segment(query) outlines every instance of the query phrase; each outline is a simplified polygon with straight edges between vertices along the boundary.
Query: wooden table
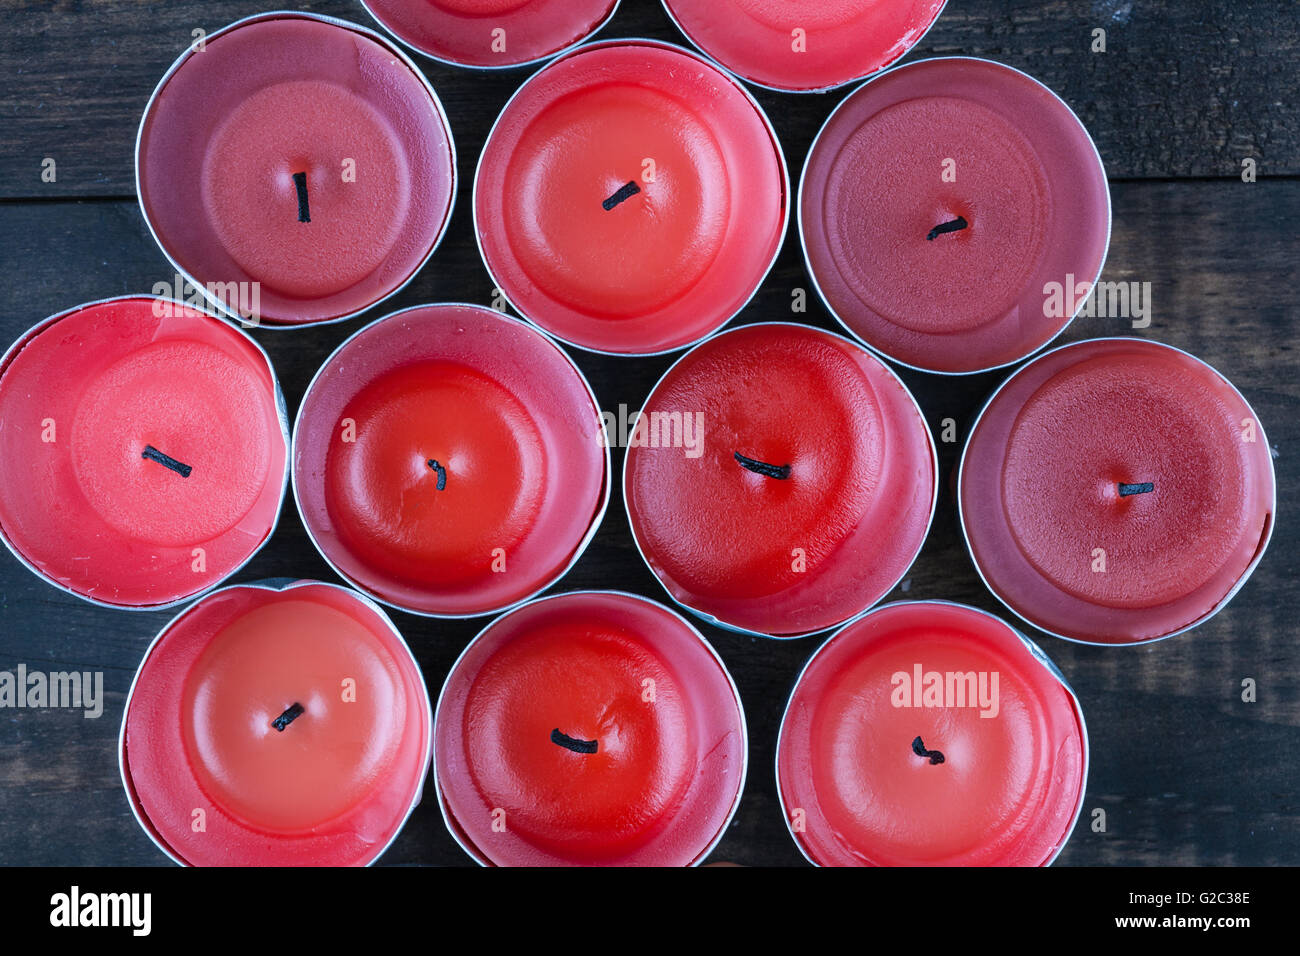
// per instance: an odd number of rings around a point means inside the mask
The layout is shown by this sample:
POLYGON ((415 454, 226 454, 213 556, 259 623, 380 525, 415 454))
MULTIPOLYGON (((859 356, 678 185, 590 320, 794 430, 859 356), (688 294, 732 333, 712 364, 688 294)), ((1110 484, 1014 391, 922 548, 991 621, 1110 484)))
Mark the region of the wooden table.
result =
MULTIPOLYGON (((1115 226, 1103 280, 1151 282, 1152 323, 1140 331, 1121 318, 1077 319, 1060 341, 1131 333, 1183 347, 1218 367, 1241 389, 1260 415, 1277 459, 1280 497, 1275 540, 1261 567, 1225 612, 1184 637, 1138 648, 1095 648, 1040 638, 1081 697, 1093 746, 1086 809, 1060 864, 1296 864, 1300 858, 1300 647, 1297 641, 1297 515, 1291 492, 1300 473, 1300 383, 1296 371, 1300 134, 1295 102, 1300 65, 1300 21, 1291 0, 953 0, 910 59, 949 54, 987 56, 1031 73, 1063 96, 1093 133, 1111 179, 1115 226), (1241 181, 1244 158, 1256 159, 1258 182, 1241 181), (1240 699, 1245 677, 1259 685, 1256 703, 1240 699), (1090 827, 1095 808, 1106 811, 1105 833, 1090 827), (1092 52, 1097 28, 1106 30, 1106 52, 1092 52)), ((149 234, 134 197, 133 150, 140 114, 157 81, 199 27, 209 32, 265 7, 255 0, 68 2, 9 0, 0 39, 0 251, 0 346, 46 316, 84 301, 149 290, 174 276, 149 234), (56 161, 56 182, 41 179, 46 157, 56 161)), ((164 864, 132 818, 119 779, 115 745, 127 690, 144 648, 172 612, 131 613, 98 608, 54 590, 0 552, 0 669, 102 670, 107 691, 104 715, 93 721, 69 710, 0 710, 0 864, 164 864)), ((400 295, 359 320, 317 329, 255 332, 276 365, 292 414, 313 371, 344 337, 378 314, 415 304, 451 300, 491 303, 492 287, 473 242, 470 193, 474 165, 498 109, 530 70, 482 73, 449 68, 416 55, 449 113, 460 157, 461 190, 449 233, 430 263, 400 295)), ((782 823, 772 768, 778 721, 795 675, 820 640, 767 641, 702 627, 736 676, 750 722, 751 764, 744 800, 713 859, 772 866, 802 862, 782 823)), ((944 598, 1000 610, 980 582, 960 541, 952 499, 945 492, 923 554, 891 598, 944 598)), ((617 495, 592 546, 558 588, 618 588, 665 599, 633 547, 617 495)), ((1000 375, 943 378, 904 372, 937 435, 943 418, 956 420, 957 441, 939 445, 945 479, 954 465, 971 418, 1000 375)), ((337 580, 309 543, 290 499, 273 540, 237 579, 290 576, 337 580)), ((605 408, 638 407, 672 358, 614 360, 574 351, 605 408)), ((436 694, 454 657, 486 621, 442 622, 393 612, 436 694)), ((760 93, 797 177, 812 138, 840 96, 760 93)), ((467 864, 428 799, 381 862, 388 864, 467 864)), ((774 270, 740 321, 789 319, 794 288, 810 289, 793 226, 774 270)), ((602 37, 645 36, 684 42, 655 1, 627 0, 602 37)), ((310 0, 298 7, 374 25, 357 0, 310 0)), ((804 322, 837 328, 811 294, 804 322)))

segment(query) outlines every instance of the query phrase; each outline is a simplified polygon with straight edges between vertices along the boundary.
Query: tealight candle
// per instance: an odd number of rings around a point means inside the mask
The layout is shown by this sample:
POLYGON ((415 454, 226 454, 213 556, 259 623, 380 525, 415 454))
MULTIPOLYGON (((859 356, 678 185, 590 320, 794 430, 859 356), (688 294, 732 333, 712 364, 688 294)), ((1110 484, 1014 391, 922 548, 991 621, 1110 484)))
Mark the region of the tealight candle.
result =
POLYGON ((576 366, 554 343, 521 321, 472 305, 433 305, 402 311, 374 322, 347 340, 325 363, 303 397, 294 434, 293 485, 305 527, 326 560, 349 582, 386 603, 419 613, 443 616, 481 615, 508 607, 552 584, 575 561, 596 530, 608 499, 610 460, 596 399, 576 366))
POLYGON ((785 0, 664 0, 665 9, 687 37, 701 50, 744 79, 762 86, 794 93, 826 90, 871 75, 906 54, 927 32, 941 12, 946 0, 820 0, 815 4, 793 4, 785 0))
POLYGON ((392 842, 419 799, 431 757, 432 708, 419 669, 401 636, 378 607, 349 589, 319 582, 303 581, 287 584, 271 582, 230 587, 203 598, 166 626, 146 653, 128 698, 119 746, 123 780, 134 813, 144 829, 173 861, 189 865, 360 865, 372 863, 392 842))
POLYGON ((772 636, 794 637, 841 624, 875 604, 900 580, 922 547, 936 503, 936 451, 921 412, 903 383, 867 350, 835 334, 790 323, 744 325, 699 345, 672 366, 648 397, 628 447, 624 473, 624 493, 632 533, 648 564, 673 599, 717 624, 772 636))
POLYGON ((1261 423, 1242 395, 1215 370, 1179 349, 1146 340, 1122 338, 1077 342, 1046 353, 1011 376, 990 399, 973 426, 961 463, 958 502, 972 559, 994 594, 1030 624, 1054 635, 1091 643, 1129 644, 1170 636, 1205 620, 1228 602, 1260 561, 1271 534, 1276 507, 1273 463, 1261 423))
POLYGON ((820 865, 1046 865, 1054 859, 1070 835, 1083 803, 1088 763, 1087 735, 1079 703, 1057 670, 1036 646, 999 619, 972 607, 933 601, 888 604, 837 632, 810 659, 794 688, 783 719, 777 749, 777 783, 787 826, 807 859, 820 865))
POLYGON ((0 538, 26 566, 54 585, 93 602, 124 608, 159 608, 185 600, 211 588, 244 565, 261 547, 275 527, 287 482, 288 430, 280 391, 268 357, 250 337, 224 321, 165 299, 129 296, 79 306, 43 321, 16 342, 0 361, 0 538))
POLYGON ((519 66, 549 57, 586 39, 613 16, 618 0, 361 0, 369 12, 402 42, 437 60, 461 66, 484 68, 519 66))
POLYGON ((776 136, 756 101, 725 73, 683 49, 651 40, 592 43, 551 63, 525 83, 508 102, 484 146, 474 188, 476 230, 485 265, 503 294, 523 316, 565 341, 590 350, 620 354, 651 354, 683 347, 717 330, 750 299, 774 260, 786 229, 788 177, 776 136))
POLYGON ((746 768, 746 729, 739 696, 721 660, 695 629, 677 614, 644 598, 616 592, 577 592, 540 599, 504 615, 478 635, 453 666, 439 699, 435 724, 435 780, 448 829, 475 861, 492 865, 688 865, 700 862, 720 839, 740 799, 746 768))
POLYGON ((1090 137, 1068 106, 1043 85, 1017 70, 989 61, 957 57, 925 60, 898 67, 867 82, 838 105, 815 140, 804 168, 799 197, 800 233, 813 282, 832 313, 857 337, 892 360, 925 371, 965 374, 1015 362, 1040 349, 1070 322, 1100 274, 1109 239, 1110 205, 1105 173, 1090 137))
POLYGON ((143 114, 137 147, 136 176, 142 211, 163 252, 182 275, 220 309, 264 323, 289 325, 340 319, 357 314, 400 289, 430 257, 449 221, 455 184, 455 158, 449 126, 435 93, 411 61, 380 34, 341 20, 288 12, 249 17, 209 36, 183 54, 164 77, 143 114))

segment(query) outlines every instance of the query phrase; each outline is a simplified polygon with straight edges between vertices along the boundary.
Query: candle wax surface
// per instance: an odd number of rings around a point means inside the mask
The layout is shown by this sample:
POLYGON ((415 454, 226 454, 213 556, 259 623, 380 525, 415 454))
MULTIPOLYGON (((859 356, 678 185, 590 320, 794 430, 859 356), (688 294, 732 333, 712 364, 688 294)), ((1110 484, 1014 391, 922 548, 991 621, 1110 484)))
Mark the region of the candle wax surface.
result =
POLYGON ((887 604, 839 632, 815 654, 795 688, 783 722, 778 751, 778 783, 787 820, 799 809, 803 828, 793 834, 806 855, 822 865, 1040 865, 1050 862, 1068 837, 1079 809, 1086 778, 1086 740, 1077 703, 1058 678, 1005 623, 972 608, 940 603, 887 604), (974 675, 958 695, 947 691, 949 674, 974 675), (924 674, 941 674, 942 683, 926 697, 924 674), (915 752, 914 741, 919 737, 924 750, 942 754, 939 764, 915 752))
POLYGON ((473 855, 500 865, 610 864, 683 865, 696 862, 720 832, 735 805, 743 779, 745 735, 739 700, 722 666, 695 630, 665 608, 631 595, 587 591, 532 603, 498 620, 470 646, 449 677, 439 705, 436 739, 440 793, 453 831, 473 855), (582 753, 552 741, 555 731, 595 751, 582 753), (505 830, 492 827, 494 810, 504 812, 505 830))
POLYGON ((766 273, 782 240, 786 210, 785 167, 773 134, 753 100, 725 74, 693 55, 660 43, 590 45, 559 59, 528 81, 505 108, 484 149, 475 189, 476 226, 485 263, 501 289, 523 315, 564 340, 588 349, 626 354, 659 352, 684 346, 718 328, 746 303, 766 273), (615 203, 622 190, 636 190, 615 203))
POLYGON ((394 36, 428 56, 458 65, 489 68, 521 65, 550 56, 588 37, 612 14, 618 0, 364 0, 364 5, 394 36))
POLYGON ((430 749, 429 701, 417 668, 386 618, 352 591, 310 582, 279 591, 258 587, 236 587, 213 594, 170 625, 145 660, 128 710, 124 742, 131 789, 156 836, 176 855, 193 865, 344 865, 370 862, 391 839, 420 791, 430 749), (274 722, 295 704, 302 711, 277 730, 274 722), (205 831, 196 831, 192 825, 194 809, 204 810, 205 831))
POLYGON ((206 590, 244 563, 269 536, 280 509, 288 450, 273 375, 265 356, 247 336, 221 320, 165 300, 138 296, 82 306, 50 320, 18 343, 0 374, 0 527, 13 548, 43 576, 83 597, 123 606, 164 605, 206 590), (150 447, 190 468, 187 476, 143 455, 150 447))
POLYGON ((666 8, 682 30, 701 50, 744 79, 770 88, 792 91, 823 90, 844 84, 878 71, 904 55, 928 30, 944 6, 944 0, 820 0, 816 3, 791 3, 786 0, 666 0, 666 8))
POLYGON ((919 550, 929 526, 936 490, 932 445, 926 425, 902 383, 867 351, 837 335, 787 323, 737 328, 697 347, 668 372, 644 405, 650 428, 639 447, 629 442, 624 491, 633 532, 654 573, 679 602, 726 624, 776 635, 796 635, 839 624, 878 601, 904 573, 919 550), (700 423, 695 450, 671 441, 674 416, 700 423), (790 470, 787 479, 773 478, 741 466, 735 454, 790 470))
POLYGON ((1270 526, 1274 487, 1267 444, 1248 404, 1218 373, 1182 352, 1148 341, 1131 339, 1076 343, 1046 355, 1018 372, 988 406, 971 437, 963 467, 961 503, 972 554, 994 592, 1037 627, 1074 639, 1123 644, 1163 636, 1197 621, 1224 601, 1258 556, 1270 526), (1119 485, 1153 484, 1150 492, 1121 495, 1119 485), (1104 567, 1094 549, 1104 551, 1104 567))
POLYGON ((1109 195, 1103 169, 1086 131, 1058 98, 1026 75, 989 61, 949 58, 913 63, 881 75, 850 95, 829 119, 810 152, 801 189, 801 234, 813 279, 833 312, 855 335, 890 358, 922 370, 967 373, 1015 361, 1038 349, 1068 324, 1075 310, 1049 294, 1049 282, 1069 289, 1070 296, 1099 275, 1109 236, 1109 195), (935 235, 932 229, 961 220, 966 226, 935 235))
POLYGON ((261 319, 273 324, 297 324, 339 318, 365 309, 399 288, 421 265, 439 239, 450 213, 454 182, 450 132, 441 108, 422 78, 391 47, 357 30, 295 14, 248 22, 208 39, 203 50, 184 58, 159 89, 142 122, 137 172, 142 208, 166 254, 201 285, 235 283, 241 298, 225 304, 252 309, 254 282, 261 319))

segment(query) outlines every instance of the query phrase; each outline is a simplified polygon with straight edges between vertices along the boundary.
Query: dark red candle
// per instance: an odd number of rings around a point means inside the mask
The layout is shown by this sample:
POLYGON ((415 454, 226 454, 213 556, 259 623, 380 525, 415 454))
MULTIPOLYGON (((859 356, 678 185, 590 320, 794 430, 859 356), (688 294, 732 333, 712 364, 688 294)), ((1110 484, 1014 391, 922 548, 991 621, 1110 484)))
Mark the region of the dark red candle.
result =
POLYGON ((618 0, 362 0, 369 12, 400 40, 431 57, 455 65, 484 68, 519 66, 549 57, 587 38, 612 17, 618 0))
POLYGON ((1046 865, 1054 859, 1070 835, 1081 808, 1087 778, 1088 738, 1078 702, 1058 671, 1036 646, 999 619, 975 608, 944 602, 906 602, 882 606, 836 633, 810 659, 791 694, 778 740, 777 781, 788 827, 804 855, 821 865, 1046 865))
POLYGON ((521 321, 469 304, 416 307, 378 320, 348 339, 326 362, 304 395, 295 429, 293 482, 304 525, 325 558, 349 581, 382 601, 419 613, 446 616, 484 614, 511 606, 551 584, 574 562, 596 530, 608 499, 610 463, 596 399, 576 366, 554 343, 521 321))
POLYGON ((155 608, 177 603, 211 588, 246 563, 266 541, 276 523, 287 482, 288 432, 282 399, 268 357, 250 337, 224 321, 165 299, 141 296, 117 298, 80 306, 43 321, 14 344, 0 361, 0 537, 21 561, 53 585, 94 602, 129 608, 155 608))
POLYGON ((137 819, 164 852, 178 863, 193 865, 361 865, 373 862, 390 844, 419 799, 431 758, 431 706, 420 671, 403 639, 379 607, 347 588, 313 581, 237 585, 206 596, 167 625, 147 651, 128 698, 119 747, 123 781, 137 819))
POLYGON ((1272 530, 1276 491, 1272 459, 1261 423, 1242 395, 1216 371, 1183 351, 1143 339, 1117 338, 1077 342, 1049 352, 1020 369, 994 394, 973 426, 961 464, 959 504, 971 555, 992 592, 1024 620, 1049 633, 1090 643, 1127 644, 1167 637, 1203 621, 1228 602, 1261 559, 1272 530))
POLYGON ((925 34, 943 9, 945 0, 819 0, 815 3, 792 3, 787 0, 663 0, 666 9, 689 39, 708 55, 747 81, 774 89, 794 92, 821 91, 866 77, 905 55, 925 34))
POLYGON ((649 354, 680 348, 717 330, 751 298, 781 247, 787 216, 788 176, 776 137, 756 101, 723 71, 681 48, 649 40, 590 44, 551 63, 522 86, 505 107, 485 145, 475 184, 475 223, 484 263, 504 295, 523 316, 565 341, 590 350, 621 354, 649 354))
POLYGON ((698 346, 672 366, 647 399, 627 452, 623 485, 631 530, 649 566, 675 600, 718 624, 773 636, 794 637, 841 624, 875 604, 900 580, 925 541, 936 499, 936 453, 922 415, 904 384, 879 360, 846 338, 803 326, 772 322, 733 329, 698 346))
POLYGON ((343 21, 297 13, 275 13, 244 19, 208 37, 180 57, 160 83, 142 118, 136 157, 137 186, 143 213, 162 249, 181 274, 221 309, 271 324, 297 324, 346 318, 374 305, 404 285, 432 254, 449 220, 455 184, 455 159, 449 126, 435 93, 412 62, 380 34, 343 21))
POLYGON ((982 59, 940 58, 905 64, 867 82, 838 105, 813 144, 802 175, 799 209, 801 238, 812 279, 828 307, 852 333, 889 358, 921 370, 951 373, 975 372, 1017 361, 1044 346, 1068 324, 1088 296, 1073 294, 1097 281, 1109 240, 1110 208, 1106 176, 1091 138, 1067 105, 1044 86, 1017 70, 982 59), (1061 307, 1061 288, 1070 289, 1072 308, 1061 307))
POLYGON ((501 617, 476 637, 455 664, 439 697, 435 729, 435 776, 447 826, 466 851, 480 863, 496 865, 688 865, 700 862, 719 840, 739 801, 745 778, 746 732, 739 696, 721 660, 695 629, 674 612, 644 598, 616 592, 577 592, 539 599, 501 617))

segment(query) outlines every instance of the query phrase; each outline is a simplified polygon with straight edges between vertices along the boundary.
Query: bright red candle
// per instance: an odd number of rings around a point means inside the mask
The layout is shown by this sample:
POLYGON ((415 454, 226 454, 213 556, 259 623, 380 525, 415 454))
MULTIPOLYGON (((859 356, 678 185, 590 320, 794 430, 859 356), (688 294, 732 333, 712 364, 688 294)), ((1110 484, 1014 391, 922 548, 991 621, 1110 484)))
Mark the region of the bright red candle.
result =
POLYGON ((1068 838, 1081 807, 1087 777, 1088 739, 1077 699, 1039 649, 999 619, 971 607, 943 602, 909 602, 885 605, 833 635, 810 659, 793 692, 782 723, 777 756, 778 787, 788 826, 802 852, 820 865, 1046 865, 1053 860, 1068 838))
POLYGON ((941 58, 906 64, 870 81, 842 101, 815 140, 801 179, 800 232, 812 277, 829 308, 850 331, 888 358, 922 370, 951 373, 978 371, 1018 361, 1046 344, 1067 325, 1087 297, 1074 292, 1099 276, 1109 240, 1110 210, 1106 176, 1089 135, 1065 103, 1031 77, 998 63, 964 58, 941 58), (1070 308, 1051 289, 1069 288, 1070 308))
POLYGON ((993 593, 1030 624, 1059 636, 1095 643, 1126 644, 1166 637, 1199 623, 1226 604, 1260 560, 1271 533, 1276 502, 1272 458, 1260 423, 1242 395, 1213 369, 1179 349, 1140 339, 1105 339, 1071 344, 1045 354, 1018 371, 995 393, 973 427, 962 461, 959 496, 963 525, 973 559, 993 593))
POLYGON ((354 592, 335 585, 303 581, 288 585, 241 585, 219 591, 196 603, 165 628, 146 654, 131 691, 121 737, 122 776, 137 819, 172 859, 188 865, 361 865, 373 862, 390 844, 420 797, 431 754, 431 706, 420 672, 404 641, 380 609, 354 592))
POLYGON ((448 122, 431 87, 406 56, 376 33, 354 25, 304 14, 283 13, 250 18, 207 37, 202 51, 188 50, 164 77, 143 116, 137 150, 137 185, 143 212, 162 249, 178 270, 217 304, 246 318, 251 311, 268 324, 299 324, 343 318, 366 309, 402 287, 431 255, 449 220, 455 183, 454 152, 448 122))
POLYGON ((618 0, 362 0, 373 16, 399 39, 432 58, 457 65, 483 68, 519 66, 553 55, 593 34, 613 15, 618 0))
POLYGON ((665 7, 688 38, 707 54, 744 79, 763 86, 792 92, 825 90, 868 76, 900 58, 924 36, 943 8, 945 0, 819 0, 815 3, 792 3, 787 0, 664 0, 665 7))
POLYGON ((935 450, 923 417, 903 383, 868 351, 836 335, 803 326, 777 323, 741 327, 705 342, 678 361, 652 391, 642 412, 644 432, 630 436, 623 487, 632 532, 652 571, 677 602, 723 625, 775 636, 797 636, 840 624, 876 603, 898 582, 921 548, 933 513, 936 491, 935 450))
POLYGON ((771 265, 783 237, 787 213, 788 176, 776 137, 756 102, 726 74, 696 56, 671 45, 648 41, 591 44, 550 64, 522 86, 504 109, 484 148, 475 185, 475 223, 485 264, 506 297, 524 316, 565 341, 591 350, 622 354, 648 354, 680 348, 718 329, 749 300, 771 265))
POLYGON ((720 837, 738 804, 745 777, 746 731, 739 697, 721 661, 696 630, 674 612, 640 597, 616 592, 577 592, 537 600, 498 619, 470 644, 450 673, 439 700, 435 727, 436 780, 447 826, 468 853, 481 863, 497 865, 688 865, 700 862, 720 837))
POLYGON ((439 305, 410 309, 376 321, 348 340, 324 365, 304 397, 295 431, 293 485, 306 528, 326 559, 349 581, 385 602, 420 613, 450 616, 481 614, 508 607, 554 582, 575 559, 596 528, 608 497, 609 458, 595 397, 579 371, 558 347, 524 323, 483 307, 439 305))
POLYGON ((21 561, 52 584, 89 600, 122 607, 162 607, 206 591, 243 565, 265 543, 277 520, 287 480, 288 434, 279 390, 268 357, 247 335, 223 321, 162 298, 126 297, 80 306, 45 320, 19 340, 0 361, 0 536, 21 561))

